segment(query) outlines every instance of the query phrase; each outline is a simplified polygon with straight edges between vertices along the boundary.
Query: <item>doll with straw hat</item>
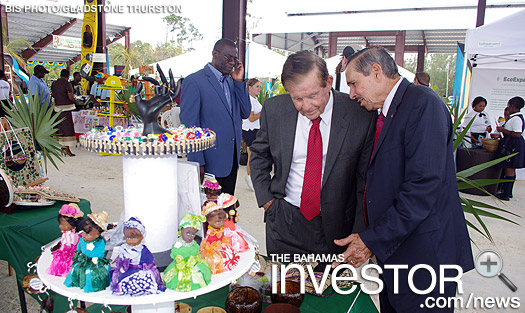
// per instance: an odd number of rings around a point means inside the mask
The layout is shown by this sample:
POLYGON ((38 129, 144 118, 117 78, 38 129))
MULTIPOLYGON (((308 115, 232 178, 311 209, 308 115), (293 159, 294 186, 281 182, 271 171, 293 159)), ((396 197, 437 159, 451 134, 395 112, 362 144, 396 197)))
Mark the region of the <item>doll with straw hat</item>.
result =
POLYGON ((212 273, 215 274, 230 270, 238 264, 239 257, 233 248, 230 240, 224 234, 224 222, 227 218, 226 212, 216 203, 212 201, 207 201, 202 208, 202 215, 206 216, 206 220, 208 224, 208 229, 205 237, 201 243, 200 248, 200 253, 205 260, 209 263, 212 273))
POLYGON ((163 278, 167 288, 182 292, 186 292, 198 289, 204 287, 210 283, 211 279, 211 270, 207 261, 203 259, 199 253, 199 246, 194 239, 196 234, 201 227, 206 218, 201 215, 195 215, 187 212, 182 218, 179 225, 179 237, 173 246, 170 255, 173 259, 164 272, 163 278))
POLYGON ((103 290, 109 286, 109 265, 110 261, 104 258, 105 248, 105 241, 101 234, 107 230, 107 223, 108 213, 104 211, 103 212, 88 214, 86 218, 79 224, 83 232, 78 244, 76 253, 73 259, 73 263, 64 283, 67 287, 80 287, 86 292, 95 292, 103 290))
POLYGON ((236 224, 235 224, 238 220, 238 214, 235 209, 235 205, 238 199, 234 196, 227 193, 222 193, 217 200, 217 204, 222 207, 224 211, 228 214, 229 218, 223 222, 224 228, 224 233, 231 243, 233 248, 235 252, 244 252, 249 250, 249 245, 245 238, 245 237, 251 239, 254 244, 256 241, 253 237, 243 230, 236 224))

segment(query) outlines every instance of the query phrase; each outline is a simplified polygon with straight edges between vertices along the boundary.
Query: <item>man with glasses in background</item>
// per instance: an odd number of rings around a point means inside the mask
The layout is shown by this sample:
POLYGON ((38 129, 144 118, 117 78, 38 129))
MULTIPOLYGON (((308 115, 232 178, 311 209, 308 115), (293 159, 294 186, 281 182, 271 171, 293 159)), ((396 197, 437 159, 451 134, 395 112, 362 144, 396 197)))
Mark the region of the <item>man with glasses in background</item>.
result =
POLYGON ((239 163, 242 127, 242 120, 249 117, 251 110, 251 104, 244 78, 244 68, 238 57, 236 45, 233 41, 223 38, 216 42, 212 52, 212 61, 204 66, 204 68, 186 77, 182 83, 180 111, 180 118, 182 123, 189 127, 194 126, 208 128, 216 133, 216 146, 201 152, 188 153, 188 161, 199 162, 201 183, 205 172, 213 174, 221 186, 223 192, 234 194, 239 163))

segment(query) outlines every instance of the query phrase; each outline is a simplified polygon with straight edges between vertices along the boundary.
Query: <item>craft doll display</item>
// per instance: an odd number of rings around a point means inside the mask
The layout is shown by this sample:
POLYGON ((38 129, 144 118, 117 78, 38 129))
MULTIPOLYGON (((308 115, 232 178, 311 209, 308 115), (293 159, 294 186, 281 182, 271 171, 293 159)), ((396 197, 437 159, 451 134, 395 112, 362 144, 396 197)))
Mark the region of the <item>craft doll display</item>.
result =
POLYGON ((204 216, 187 213, 181 219, 179 227, 179 237, 172 248, 171 255, 174 261, 170 263, 164 272, 163 278, 167 288, 182 292, 186 292, 198 289, 204 287, 210 283, 211 277, 211 270, 207 261, 203 259, 199 253, 199 246, 194 239, 196 234, 201 227, 202 223, 207 219, 204 216))
POLYGON ((221 189, 222 189, 218 182, 215 178, 211 178, 206 180, 205 180, 204 184, 203 184, 206 197, 208 201, 216 201, 218 197, 221 193, 221 189))
POLYGON ((230 219, 231 217, 228 212, 234 210, 235 203, 237 203, 238 198, 227 193, 222 193, 217 200, 217 204, 222 207, 224 211, 228 216, 230 218, 223 220, 224 230, 224 234, 229 240, 235 252, 244 252, 249 250, 249 246, 245 238, 245 235, 253 238, 234 223, 234 220, 230 219))
POLYGON ((224 233, 224 222, 227 218, 226 212, 216 203, 212 201, 207 201, 203 207, 202 211, 202 215, 206 216, 206 220, 208 224, 208 229, 205 237, 200 246, 200 253, 210 266, 212 273, 216 274, 233 269, 237 264, 239 260, 239 256, 234 250, 230 241, 224 233))
POLYGON ((84 214, 75 203, 71 203, 69 204, 64 204, 59 211, 58 217, 59 227, 62 233, 61 239, 57 246, 53 249, 57 248, 52 253, 53 258, 50 266, 48 269, 48 274, 56 276, 66 276, 70 270, 77 247, 81 235, 77 232, 79 224, 84 214))
POLYGON ((227 213, 227 217, 228 221, 233 221, 231 222, 237 223, 239 220, 239 214, 237 208, 238 201, 237 197, 231 195, 226 193, 222 193, 217 199, 217 203, 221 206, 222 206, 223 210, 227 213))
POLYGON ((107 230, 107 221, 108 213, 104 211, 98 213, 88 214, 88 218, 83 219, 79 227, 84 230, 77 246, 77 251, 73 258, 73 263, 64 283, 68 287, 79 287, 86 292, 95 292, 103 290, 108 287, 110 282, 109 275, 109 265, 110 261, 104 257, 105 249, 105 241, 101 234, 107 230))
POLYGON ((125 242, 119 248, 118 256, 115 260, 115 267, 111 269, 111 283, 110 288, 113 294, 122 295, 138 296, 158 293, 163 292, 166 288, 157 269, 153 255, 150 251, 143 243, 145 232, 145 227, 138 218, 132 217, 124 223, 123 231, 125 242))

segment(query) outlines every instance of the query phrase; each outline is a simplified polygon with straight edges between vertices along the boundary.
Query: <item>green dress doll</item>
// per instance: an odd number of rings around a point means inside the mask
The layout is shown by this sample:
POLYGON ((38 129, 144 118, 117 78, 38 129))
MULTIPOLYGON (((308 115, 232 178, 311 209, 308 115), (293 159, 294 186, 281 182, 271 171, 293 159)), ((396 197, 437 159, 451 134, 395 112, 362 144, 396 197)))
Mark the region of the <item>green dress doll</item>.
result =
POLYGON ((172 248, 171 257, 175 260, 167 266, 163 274, 163 279, 167 288, 175 290, 179 292, 187 292, 204 287, 210 283, 211 277, 211 271, 208 264, 201 256, 199 252, 199 246, 194 239, 195 235, 205 220, 205 216, 188 213, 182 217, 179 227, 179 237, 172 248))

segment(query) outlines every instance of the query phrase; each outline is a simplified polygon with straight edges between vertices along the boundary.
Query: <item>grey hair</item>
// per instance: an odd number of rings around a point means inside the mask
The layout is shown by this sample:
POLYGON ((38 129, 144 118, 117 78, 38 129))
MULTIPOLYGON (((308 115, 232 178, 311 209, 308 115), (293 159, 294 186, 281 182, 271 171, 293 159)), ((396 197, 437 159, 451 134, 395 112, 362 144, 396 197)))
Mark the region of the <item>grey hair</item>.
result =
POLYGON ((394 60, 385 48, 377 46, 372 46, 361 50, 349 57, 348 63, 353 61, 355 70, 360 73, 366 76, 370 75, 370 71, 373 64, 379 64, 387 77, 392 78, 396 78, 399 74, 397 66, 394 60))

